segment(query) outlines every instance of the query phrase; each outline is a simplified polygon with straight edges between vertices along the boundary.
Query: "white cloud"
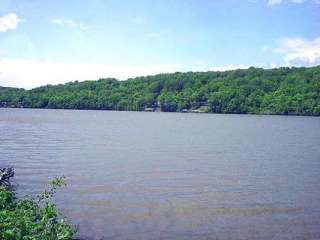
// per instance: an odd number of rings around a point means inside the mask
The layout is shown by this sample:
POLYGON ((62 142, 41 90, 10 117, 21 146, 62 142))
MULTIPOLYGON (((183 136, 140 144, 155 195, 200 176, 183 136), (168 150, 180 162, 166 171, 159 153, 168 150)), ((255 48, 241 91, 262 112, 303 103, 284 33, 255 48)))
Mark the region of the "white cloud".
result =
POLYGON ((21 21, 18 16, 14 13, 10 13, 5 15, 1 17, 0 18, 0 32, 5 32, 9 30, 15 29, 18 25, 19 22, 21 21))
POLYGON ((308 40, 301 38, 284 38, 279 41, 279 47, 273 50, 276 52, 283 54, 284 63, 289 66, 294 65, 298 65, 296 66, 302 65, 307 66, 316 65, 320 64, 320 37, 313 40, 308 40))
POLYGON ((250 65, 246 65, 240 64, 241 65, 229 64, 231 65, 223 66, 213 67, 208 70, 213 71, 226 71, 238 69, 246 69, 250 67, 250 65))
POLYGON ((44 61, 33 60, 13 59, 5 58, 0 60, 0 86, 20 87, 29 89, 35 87, 48 84, 55 84, 78 80, 80 81, 85 80, 95 80, 100 78, 111 77, 117 78, 123 80, 132 77, 147 75, 151 75, 166 72, 174 72, 182 69, 177 65, 165 65, 163 64, 159 65, 139 66, 117 65, 91 64, 73 64, 44 61))
POLYGON ((272 6, 282 3, 282 0, 268 0, 268 5, 271 6, 272 6))
POLYGON ((66 19, 68 20, 62 19, 52 19, 49 21, 53 24, 58 25, 65 26, 73 28, 77 28, 83 31, 86 31, 90 29, 90 27, 84 24, 75 22, 74 20, 66 19))
MULTIPOLYGON (((284 0, 268 0, 268 5, 271 6, 277 5, 282 3, 284 0)), ((293 3, 297 3, 300 4, 298 3, 302 3, 307 0, 289 0, 288 1, 293 3)))

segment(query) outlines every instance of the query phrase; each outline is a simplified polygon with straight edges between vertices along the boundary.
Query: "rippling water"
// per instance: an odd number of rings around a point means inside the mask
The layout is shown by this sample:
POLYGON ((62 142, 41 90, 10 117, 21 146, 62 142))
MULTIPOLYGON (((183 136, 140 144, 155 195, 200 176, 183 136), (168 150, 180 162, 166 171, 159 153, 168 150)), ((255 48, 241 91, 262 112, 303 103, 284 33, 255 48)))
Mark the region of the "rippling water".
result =
POLYGON ((86 239, 276 239, 320 239, 320 118, 304 117, 196 114, 150 113, 97 111, 37 110, 17 109, 0 109, 0 166, 13 165, 16 169, 16 177, 17 189, 20 195, 28 194, 33 196, 41 191, 52 177, 59 175, 67 175, 68 187, 57 195, 56 201, 64 214, 79 227, 79 237, 86 239))

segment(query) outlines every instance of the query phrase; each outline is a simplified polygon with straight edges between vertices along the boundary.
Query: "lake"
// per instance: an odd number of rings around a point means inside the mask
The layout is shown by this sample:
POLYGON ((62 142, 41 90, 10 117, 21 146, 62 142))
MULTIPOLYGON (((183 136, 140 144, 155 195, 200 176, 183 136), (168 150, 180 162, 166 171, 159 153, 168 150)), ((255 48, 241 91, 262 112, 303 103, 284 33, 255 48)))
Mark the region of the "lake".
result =
POLYGON ((313 117, 204 114, 158 113, 98 111, 46 110, 18 109, 0 109, 0 166, 14 166, 16 170, 15 181, 19 195, 35 195, 44 189, 49 180, 56 176, 66 175, 68 186, 62 189, 56 197, 56 202, 62 213, 79 227, 78 236, 83 239, 217 239, 221 240, 264 239, 320 239, 320 118, 313 117))

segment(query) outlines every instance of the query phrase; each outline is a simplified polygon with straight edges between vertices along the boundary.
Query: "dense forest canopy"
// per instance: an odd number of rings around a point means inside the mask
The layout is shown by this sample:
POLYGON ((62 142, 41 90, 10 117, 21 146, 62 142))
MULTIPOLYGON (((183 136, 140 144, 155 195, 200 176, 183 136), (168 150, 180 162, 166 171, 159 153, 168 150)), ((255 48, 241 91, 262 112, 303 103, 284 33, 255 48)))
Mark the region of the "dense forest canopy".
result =
POLYGON ((285 68, 271 69, 251 68, 243 70, 237 70, 222 72, 188 72, 184 73, 160 74, 154 76, 138 77, 124 81, 108 78, 95 81, 73 82, 64 84, 43 86, 29 90, 0 87, 0 107, 48 108, 59 109, 84 109, 119 110, 142 111, 147 109, 164 111, 168 112, 185 111, 223 113, 283 114, 320 116, 320 66, 308 68, 285 68))

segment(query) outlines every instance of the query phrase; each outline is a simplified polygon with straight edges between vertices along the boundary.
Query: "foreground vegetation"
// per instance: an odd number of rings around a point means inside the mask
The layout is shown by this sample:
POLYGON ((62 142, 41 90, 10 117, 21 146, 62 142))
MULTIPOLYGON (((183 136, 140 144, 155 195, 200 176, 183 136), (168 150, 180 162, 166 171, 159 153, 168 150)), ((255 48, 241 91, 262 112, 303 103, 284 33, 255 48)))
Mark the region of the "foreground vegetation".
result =
POLYGON ((0 107, 52 108, 69 109, 134 110, 132 111, 159 110, 168 112, 183 111, 191 111, 221 113, 243 113, 264 114, 307 115, 320 116, 320 67, 302 68, 283 68, 266 70, 258 68, 251 68, 244 70, 238 70, 222 72, 195 72, 164 74, 136 78, 125 81, 118 81, 114 79, 101 79, 97 81, 72 82, 62 85, 49 85, 29 90, 10 88, 0 88, 0 107))
POLYGON ((51 188, 38 196, 37 200, 26 198, 20 200, 16 199, 13 192, 5 188, 0 186, 0 239, 3 240, 70 240, 75 233, 74 228, 63 219, 59 218, 59 214, 57 209, 51 200, 57 189, 64 184, 64 180, 61 178, 57 178, 52 181, 51 188))

